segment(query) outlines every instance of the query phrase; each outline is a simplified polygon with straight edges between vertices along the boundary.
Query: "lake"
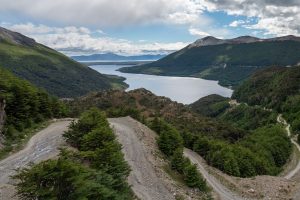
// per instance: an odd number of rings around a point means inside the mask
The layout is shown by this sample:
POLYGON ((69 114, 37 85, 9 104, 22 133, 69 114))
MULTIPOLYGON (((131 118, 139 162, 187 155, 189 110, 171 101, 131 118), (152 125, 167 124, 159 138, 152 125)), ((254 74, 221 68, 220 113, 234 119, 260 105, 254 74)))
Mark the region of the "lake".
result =
POLYGON ((122 67, 129 67, 124 65, 92 65, 91 68, 103 74, 116 75, 126 78, 126 82, 129 86, 128 91, 140 88, 144 88, 150 91, 159 96, 163 96, 168 97, 173 100, 185 104, 190 104, 203 97, 212 94, 218 94, 225 97, 230 97, 233 91, 230 89, 220 86, 217 81, 206 80, 198 78, 186 77, 179 77, 159 76, 153 75, 135 74, 123 73, 116 70, 122 67))

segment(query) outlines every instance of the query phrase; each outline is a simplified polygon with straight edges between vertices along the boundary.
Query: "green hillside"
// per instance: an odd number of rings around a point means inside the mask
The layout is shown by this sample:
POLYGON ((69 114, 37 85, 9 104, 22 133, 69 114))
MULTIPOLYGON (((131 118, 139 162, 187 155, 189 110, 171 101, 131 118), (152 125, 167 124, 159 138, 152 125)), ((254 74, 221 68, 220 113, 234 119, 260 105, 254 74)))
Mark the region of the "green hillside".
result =
POLYGON ((290 122, 294 131, 300 131, 300 67, 296 66, 292 67, 284 68, 274 67, 263 70, 256 73, 252 76, 239 87, 235 90, 232 97, 236 99, 241 102, 245 102, 251 105, 260 105, 277 111, 284 114, 285 118, 290 122))
POLYGON ((181 50, 167 56, 155 62, 149 64, 133 67, 123 68, 119 71, 131 73, 139 73, 176 76, 190 76, 214 80, 219 80, 221 85, 229 86, 233 86, 237 85, 259 69, 271 66, 284 66, 297 64, 300 60, 300 41, 295 37, 286 37, 286 40, 270 40, 247 43, 228 43, 203 46, 196 46, 190 45, 181 50))
POLYGON ((61 97, 71 97, 83 95, 91 91, 95 91, 116 88, 126 88, 122 78, 113 77, 109 77, 101 74, 73 60, 58 52, 43 45, 37 43, 33 40, 17 33, 9 31, 0 27, 0 65, 8 69, 18 76, 27 80, 34 84, 47 90, 51 94, 61 97))
POLYGON ((230 106, 228 102, 230 98, 226 98, 219 95, 213 94, 202 98, 191 104, 189 106, 193 111, 200 114, 201 115, 209 117, 216 117, 230 106))

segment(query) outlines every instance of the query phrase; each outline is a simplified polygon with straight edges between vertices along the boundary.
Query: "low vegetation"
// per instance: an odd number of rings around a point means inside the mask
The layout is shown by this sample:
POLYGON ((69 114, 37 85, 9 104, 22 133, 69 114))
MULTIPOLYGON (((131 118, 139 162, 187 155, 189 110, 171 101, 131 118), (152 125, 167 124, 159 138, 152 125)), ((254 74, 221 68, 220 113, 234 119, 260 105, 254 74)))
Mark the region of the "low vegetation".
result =
POLYGON ((121 146, 117 141, 115 136, 104 114, 97 109, 91 109, 83 113, 78 122, 73 122, 68 130, 64 135, 69 145, 74 148, 70 150, 62 150, 57 159, 44 161, 31 167, 20 170, 14 178, 19 181, 16 185, 17 191, 17 196, 24 200, 37 199, 79 200, 84 199, 107 200, 125 200, 134 199, 133 193, 127 183, 127 177, 130 171, 121 151, 121 146))

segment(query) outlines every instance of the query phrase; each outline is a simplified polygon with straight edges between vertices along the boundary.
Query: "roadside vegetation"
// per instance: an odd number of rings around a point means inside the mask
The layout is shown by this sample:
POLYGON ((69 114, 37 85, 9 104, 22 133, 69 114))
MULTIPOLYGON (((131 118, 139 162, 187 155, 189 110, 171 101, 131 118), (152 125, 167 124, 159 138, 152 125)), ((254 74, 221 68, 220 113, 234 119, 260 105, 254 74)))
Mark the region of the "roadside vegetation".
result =
POLYGON ((177 171, 177 173, 181 175, 186 185, 192 188, 196 188, 203 192, 208 192, 209 189, 205 181, 202 176, 197 170, 196 165, 192 164, 189 159, 183 156, 183 140, 179 132, 172 126, 167 123, 163 120, 157 118, 153 118, 155 119, 149 125, 159 136, 157 140, 158 145, 160 150, 165 154, 170 161, 171 167, 172 169, 177 171))
MULTIPOLYGON (((205 99, 206 112, 210 115, 216 116, 214 118, 203 116, 203 114, 196 113, 190 110, 190 108, 172 101, 163 97, 157 97, 150 92, 143 89, 128 92, 116 91, 111 91, 103 93, 95 93, 70 103, 74 111, 79 112, 95 105, 101 109, 106 111, 108 115, 116 117, 120 114, 123 116, 129 115, 143 122, 155 122, 156 118, 164 121, 175 129, 179 134, 183 141, 183 146, 192 149, 204 157, 209 164, 231 175, 241 177, 252 177, 258 175, 275 175, 279 173, 288 159, 292 149, 289 139, 281 126, 277 126, 276 119, 277 114, 264 109, 261 107, 251 107, 244 105, 230 107, 227 99, 220 99, 213 101, 217 106, 211 105, 205 99)), ((165 144, 168 150, 164 150, 165 147, 160 145, 163 151, 167 156, 172 157, 172 152, 176 152, 180 159, 180 154, 178 149, 171 149, 165 144)), ((162 141, 168 141, 168 137, 163 134, 158 142, 163 144, 162 141)), ((154 126, 152 129, 160 134, 160 129, 154 126)), ((174 135, 170 141, 177 141, 174 135)))
POLYGON ((68 112, 66 105, 61 102, 56 98, 47 94, 45 91, 34 86, 27 81, 18 78, 8 71, 0 67, 0 99, 3 99, 5 103, 5 121, 1 136, 4 147, 1 151, 1 156, 3 156, 21 143, 26 137, 31 135, 37 129, 45 125, 48 120, 52 118, 58 118, 66 116, 68 112))
POLYGON ((121 151, 121 146, 117 141, 112 129, 111 129, 104 113, 95 108, 83 113, 78 121, 72 123, 69 129, 64 135, 67 142, 72 148, 68 149, 62 149, 58 159, 48 160, 24 169, 20 170, 18 174, 14 177, 17 181, 16 187, 17 189, 17 196, 24 200, 37 199, 43 199, 74 200, 79 199, 112 200, 125 200, 134 199, 134 195, 126 180, 130 170, 121 151))

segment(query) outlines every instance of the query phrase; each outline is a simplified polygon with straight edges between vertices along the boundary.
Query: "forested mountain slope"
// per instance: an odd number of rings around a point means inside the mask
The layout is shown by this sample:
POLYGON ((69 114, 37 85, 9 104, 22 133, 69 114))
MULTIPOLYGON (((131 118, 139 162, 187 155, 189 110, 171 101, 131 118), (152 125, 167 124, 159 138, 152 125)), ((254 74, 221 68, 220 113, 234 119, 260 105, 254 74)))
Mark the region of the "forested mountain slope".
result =
POLYGON ((267 108, 272 109, 284 114, 284 116, 292 126, 293 131, 300 131, 300 66, 295 66, 293 67, 288 67, 282 68, 278 67, 274 67, 263 70, 256 73, 252 76, 239 87, 235 90, 232 96, 234 98, 241 102, 245 102, 251 105, 260 105, 267 108))
POLYGON ((16 75, 29 81, 37 86, 44 88, 51 94, 61 97, 71 97, 83 95, 91 91, 97 91, 105 89, 118 88, 124 88, 123 79, 112 77, 108 77, 97 72, 75 61, 56 51, 38 43, 37 43, 32 39, 15 32, 10 31, 0 27, 0 65, 10 70, 16 75))
POLYGON ((223 40, 211 37, 207 37, 199 40, 192 44, 155 62, 130 68, 121 68, 122 72, 151 74, 177 76, 191 76, 215 80, 219 80, 221 85, 230 86, 235 86, 259 69, 274 66, 283 66, 294 65, 300 62, 300 38, 293 36, 289 36, 264 40, 247 36, 243 36, 229 40, 223 40))

